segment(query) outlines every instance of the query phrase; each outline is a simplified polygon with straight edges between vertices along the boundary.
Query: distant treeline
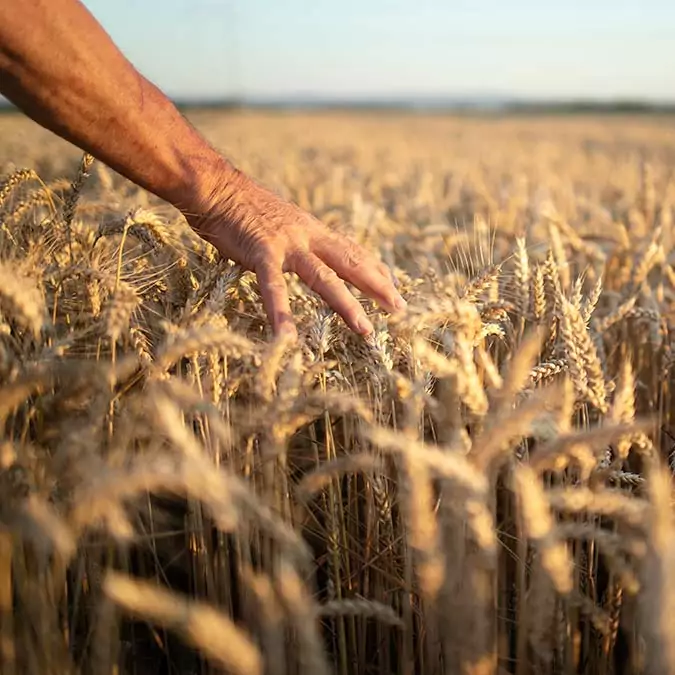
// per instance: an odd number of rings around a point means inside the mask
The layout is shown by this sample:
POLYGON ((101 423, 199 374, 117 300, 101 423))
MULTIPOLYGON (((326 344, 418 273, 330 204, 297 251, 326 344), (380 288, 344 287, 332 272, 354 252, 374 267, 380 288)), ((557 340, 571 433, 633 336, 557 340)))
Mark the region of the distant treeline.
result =
POLYGON ((576 101, 542 102, 517 102, 505 104, 502 110, 513 113, 576 114, 596 113, 609 114, 675 114, 675 102, 659 103, 626 100, 622 101, 598 101, 578 100, 576 101))
POLYGON ((286 110, 334 110, 371 112, 420 112, 482 114, 675 114, 675 101, 659 103, 636 100, 623 100, 609 101, 581 100, 539 101, 484 99, 468 100, 452 99, 376 99, 371 100, 359 99, 355 100, 305 99, 290 99, 207 101, 177 101, 180 110, 226 110, 249 109, 286 110))
MULTIPOLYGON (((544 101, 514 100, 484 97, 475 99, 443 98, 426 98, 352 99, 291 98, 285 99, 263 99, 175 100, 177 107, 184 112, 207 110, 230 111, 248 109, 287 110, 334 110, 368 112, 418 112, 468 114, 550 114, 554 115, 585 114, 675 114, 675 102, 653 102, 637 100, 618 100, 604 101, 583 99, 575 100, 544 101)), ((14 111, 15 107, 0 98, 0 114, 14 111)))

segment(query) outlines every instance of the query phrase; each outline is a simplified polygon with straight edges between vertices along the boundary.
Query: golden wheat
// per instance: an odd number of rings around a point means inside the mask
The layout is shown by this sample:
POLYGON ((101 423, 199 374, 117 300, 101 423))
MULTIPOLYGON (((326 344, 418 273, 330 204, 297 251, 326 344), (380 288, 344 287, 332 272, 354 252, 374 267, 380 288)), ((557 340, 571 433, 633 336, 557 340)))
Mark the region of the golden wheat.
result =
POLYGON ((388 316, 360 297, 376 331, 366 340, 356 336, 293 275, 287 280, 299 341, 272 340, 255 278, 196 237, 177 213, 22 118, 0 116, 0 134, 18 139, 0 150, 0 310, 0 671, 9 675, 146 672, 300 675, 328 673, 523 675, 583 672, 608 675, 674 672, 672 542, 673 340, 675 261, 670 250, 675 186, 668 163, 675 144, 664 120, 641 118, 484 119, 350 114, 291 115, 195 113, 194 122, 242 168, 375 251, 389 265, 409 308, 403 316, 388 316))

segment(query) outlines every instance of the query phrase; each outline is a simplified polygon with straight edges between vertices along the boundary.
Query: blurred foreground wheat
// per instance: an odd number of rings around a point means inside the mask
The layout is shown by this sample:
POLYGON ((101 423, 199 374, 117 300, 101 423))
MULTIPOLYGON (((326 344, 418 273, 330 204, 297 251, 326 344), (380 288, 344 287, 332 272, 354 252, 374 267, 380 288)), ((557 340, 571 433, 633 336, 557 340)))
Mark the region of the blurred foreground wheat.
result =
MULTIPOLYGON (((671 255, 675 142, 666 124, 626 120, 496 121, 342 116, 287 118, 241 115, 198 119, 207 133, 256 176, 379 252, 393 268, 410 311, 395 320, 363 301, 377 328, 370 340, 354 337, 297 279, 290 280, 300 344, 271 341, 254 277, 218 257, 174 215, 87 157, 55 176, 70 149, 57 145, 31 169, 8 169, 0 190, 0 662, 3 675, 87 673, 388 674, 675 673, 675 539, 669 459, 672 415, 674 259, 671 255)), ((24 122, 3 118, 3 135, 24 122)))

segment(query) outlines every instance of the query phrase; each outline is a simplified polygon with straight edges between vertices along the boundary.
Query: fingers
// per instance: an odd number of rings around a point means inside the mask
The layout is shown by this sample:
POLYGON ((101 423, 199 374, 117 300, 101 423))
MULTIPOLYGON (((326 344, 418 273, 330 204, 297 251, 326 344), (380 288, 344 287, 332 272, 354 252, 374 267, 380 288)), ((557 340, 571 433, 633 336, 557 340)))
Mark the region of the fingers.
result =
POLYGON ((274 334, 278 336, 282 335, 297 336, 297 332, 291 310, 287 285, 280 265, 269 263, 260 267, 256 272, 258 282, 265 310, 272 325, 274 334))
POLYGON ((395 288, 398 288, 399 283, 394 274, 392 270, 384 262, 377 263, 377 268, 384 277, 390 279, 395 288))
POLYGON ((309 288, 320 295, 332 309, 340 315, 354 332, 364 335, 370 334, 373 330, 372 324, 358 301, 347 288, 344 283, 333 270, 312 253, 296 253, 289 261, 291 269, 306 283, 309 288))
POLYGON ((329 235, 318 239, 312 242, 313 252, 342 278, 375 300, 388 311, 393 312, 402 311, 406 305, 405 301, 396 289, 393 277, 388 267, 379 261, 371 254, 353 242, 337 235, 329 235))

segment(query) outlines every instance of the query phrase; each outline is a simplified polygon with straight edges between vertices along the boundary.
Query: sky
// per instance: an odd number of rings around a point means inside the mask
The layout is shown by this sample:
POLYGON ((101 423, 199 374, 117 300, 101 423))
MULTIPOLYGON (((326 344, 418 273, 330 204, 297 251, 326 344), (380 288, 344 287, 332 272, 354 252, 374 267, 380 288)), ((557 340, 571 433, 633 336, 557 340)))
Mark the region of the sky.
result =
POLYGON ((488 96, 530 98, 626 98, 675 101, 675 1, 527 0, 251 0, 83 0, 139 71, 175 98, 290 98, 300 96, 359 98, 433 96, 488 96))

